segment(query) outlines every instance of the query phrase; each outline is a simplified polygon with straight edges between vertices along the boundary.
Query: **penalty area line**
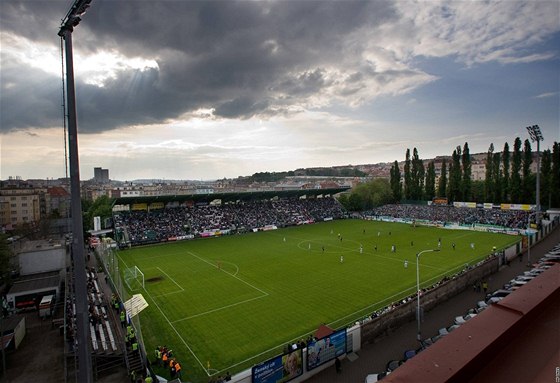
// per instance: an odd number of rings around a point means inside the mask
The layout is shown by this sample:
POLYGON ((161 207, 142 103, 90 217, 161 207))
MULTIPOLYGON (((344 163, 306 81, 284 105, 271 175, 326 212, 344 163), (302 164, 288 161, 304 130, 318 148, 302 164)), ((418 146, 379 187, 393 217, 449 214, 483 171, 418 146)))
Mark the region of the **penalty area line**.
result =
MULTIPOLYGON (((208 369, 204 365, 188 344, 181 335, 158 304, 157 302, 147 290, 147 289, 143 288, 143 289, 151 300, 155 303, 154 304, 161 314, 166 321, 176 334, 177 336, 193 356, 200 366, 205 373, 210 376, 208 369)), ((124 265, 128 268, 128 266, 125 261, 121 258, 119 254, 116 256, 122 261, 124 265)))
POLYGON ((184 291, 184 288, 178 284, 175 280, 160 268, 159 267, 155 267, 161 272, 168 278, 176 285, 180 288, 181 291, 184 291))
MULTIPOLYGON (((230 276, 245 284, 261 293, 265 296, 266 296, 270 295, 268 293, 249 283, 242 279, 236 275, 239 270, 239 269, 236 264, 237 270, 236 274, 232 274, 222 269, 219 270, 230 276)), ((217 268, 217 266, 211 262, 199 256, 192 252, 188 251, 187 253, 204 262, 215 268, 217 268)))
POLYGON ((265 298, 268 294, 264 295, 248 299, 228 305, 224 306, 197 314, 192 315, 187 317, 176 320, 170 323, 176 323, 184 321, 209 314, 219 311, 227 309, 233 307, 259 299, 265 298))

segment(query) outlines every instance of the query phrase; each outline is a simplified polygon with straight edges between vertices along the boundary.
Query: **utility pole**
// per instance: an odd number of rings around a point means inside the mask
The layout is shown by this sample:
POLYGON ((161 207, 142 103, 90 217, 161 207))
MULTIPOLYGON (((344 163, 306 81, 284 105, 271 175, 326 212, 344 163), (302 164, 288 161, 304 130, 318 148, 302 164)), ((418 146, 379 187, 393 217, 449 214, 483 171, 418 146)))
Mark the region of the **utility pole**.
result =
POLYGON ((71 257, 73 261, 74 289, 76 308, 76 335, 78 359, 78 370, 76 381, 83 383, 93 383, 92 360, 89 345, 89 327, 86 272, 86 265, 84 251, 84 242, 81 201, 79 166, 75 88, 73 66, 72 33, 74 28, 78 25, 92 0, 76 0, 64 19, 58 34, 64 40, 66 69, 68 134, 69 143, 71 199, 72 233, 71 257))

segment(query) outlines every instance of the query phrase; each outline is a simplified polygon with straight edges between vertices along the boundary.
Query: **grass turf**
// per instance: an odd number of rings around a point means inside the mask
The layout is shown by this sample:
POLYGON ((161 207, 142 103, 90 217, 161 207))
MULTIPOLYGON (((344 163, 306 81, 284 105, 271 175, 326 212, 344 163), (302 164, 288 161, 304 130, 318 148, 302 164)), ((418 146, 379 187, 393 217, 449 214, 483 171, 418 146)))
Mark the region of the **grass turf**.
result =
MULTIPOLYGON (((405 224, 357 220, 341 220, 271 231, 142 247, 118 252, 121 269, 135 265, 145 274, 145 290, 137 286, 130 293, 142 293, 150 306, 140 314, 143 338, 149 358, 153 359, 153 349, 159 345, 168 345, 182 364, 184 377, 193 382, 206 382, 209 374, 235 373, 280 353, 284 345, 307 337, 323 322, 337 329, 352 323, 401 298, 414 293, 416 289, 416 253, 422 250, 437 248, 439 237, 442 242, 441 251, 422 254, 420 261, 421 286, 428 285, 486 257, 495 245, 499 250, 519 241, 519 237, 470 231, 417 227, 405 224), (390 252, 394 244, 397 252, 390 252), (403 267, 406 259, 409 267, 403 267)), ((162 369, 158 373, 168 377, 168 373, 162 369)))

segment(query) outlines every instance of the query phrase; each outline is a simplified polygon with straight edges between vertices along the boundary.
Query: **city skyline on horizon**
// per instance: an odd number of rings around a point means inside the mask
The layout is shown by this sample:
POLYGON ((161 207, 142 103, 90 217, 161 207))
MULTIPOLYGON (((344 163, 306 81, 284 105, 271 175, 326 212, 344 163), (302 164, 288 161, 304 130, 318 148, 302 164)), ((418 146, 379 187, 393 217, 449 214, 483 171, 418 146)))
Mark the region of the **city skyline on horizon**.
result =
MULTIPOLYGON (((326 166, 290 169, 275 171, 264 171, 251 174, 228 177, 200 179, 188 179, 160 177, 142 177, 134 179, 123 180, 109 177, 109 181, 114 182, 162 181, 185 182, 185 181, 194 182, 214 182, 222 180, 235 180, 241 178, 247 178, 260 173, 286 173, 307 170, 347 168, 353 168, 358 169, 366 167, 379 167, 384 166, 388 168, 393 167, 394 161, 383 162, 326 166)), ((434 162, 436 171, 439 172, 441 165, 441 158, 451 160, 452 154, 448 155, 440 155, 430 158, 425 158, 419 156, 425 165, 432 161, 434 162)), ((24 178, 20 176, 8 176, 0 181, 17 180, 27 181, 30 180, 61 180, 66 177, 52 177, 24 178)), ((486 163, 486 157, 488 152, 470 153, 472 163, 486 163)), ((92 177, 85 179, 81 177, 80 182, 85 182, 95 180, 95 173, 96 169, 110 173, 110 169, 106 169, 98 167, 93 167, 94 173, 92 177)), ((536 148, 532 152, 533 161, 530 168, 532 172, 536 172, 536 163, 535 158, 537 154, 536 148)), ((397 160, 402 173, 405 160, 405 159, 397 160)), ((503 148, 497 148, 492 153, 503 153, 503 148)), ((325 175, 316 177, 338 177, 325 175)), ((299 177, 314 177, 309 175, 298 176, 299 177)), ((542 149, 539 153, 542 161, 542 149)), ((411 147, 411 158, 412 158, 413 151, 411 147)), ((386 178, 390 175, 387 170, 386 178)), ((343 177, 355 177, 353 176, 340 176, 343 177)), ((510 154, 512 153, 510 145, 510 154)), ((522 146, 521 151, 524 151, 522 146)))

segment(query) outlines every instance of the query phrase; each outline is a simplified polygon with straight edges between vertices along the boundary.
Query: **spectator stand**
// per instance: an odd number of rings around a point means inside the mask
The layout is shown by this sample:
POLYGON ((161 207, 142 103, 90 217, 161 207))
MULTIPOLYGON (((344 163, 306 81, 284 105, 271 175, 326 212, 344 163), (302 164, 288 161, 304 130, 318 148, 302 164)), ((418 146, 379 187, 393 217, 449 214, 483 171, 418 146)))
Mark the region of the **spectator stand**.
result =
MULTIPOLYGON (((116 368, 123 366, 124 358, 124 342, 118 341, 122 338, 118 334, 119 323, 111 311, 105 290, 104 282, 99 280, 97 272, 93 266, 88 266, 86 271, 87 285, 90 351, 92 358, 92 366, 95 379, 110 373, 116 368)), ((65 297, 64 335, 66 340, 65 349, 65 368, 67 377, 76 376, 77 350, 75 337, 76 331, 76 310, 74 289, 73 272, 68 270, 65 297)))
POLYGON ((207 204, 181 205, 169 204, 173 207, 149 210, 145 204, 146 209, 115 212, 114 217, 116 237, 121 247, 140 245, 201 237, 217 231, 224 233, 236 233, 262 230, 267 227, 284 227, 342 218, 348 215, 343 207, 332 197, 320 198, 288 198, 280 199, 239 201, 223 204, 207 204))

